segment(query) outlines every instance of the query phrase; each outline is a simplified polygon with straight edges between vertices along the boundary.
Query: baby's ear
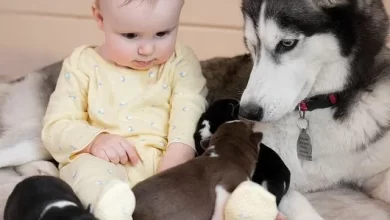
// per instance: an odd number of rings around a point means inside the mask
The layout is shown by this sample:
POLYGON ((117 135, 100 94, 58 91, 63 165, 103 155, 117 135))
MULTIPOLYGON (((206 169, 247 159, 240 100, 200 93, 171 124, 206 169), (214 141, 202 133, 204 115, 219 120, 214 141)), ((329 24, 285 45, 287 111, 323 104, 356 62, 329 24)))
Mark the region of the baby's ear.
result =
POLYGON ((257 145, 256 146, 261 143, 263 137, 263 133, 261 132, 255 132, 251 134, 250 138, 253 144, 257 145))

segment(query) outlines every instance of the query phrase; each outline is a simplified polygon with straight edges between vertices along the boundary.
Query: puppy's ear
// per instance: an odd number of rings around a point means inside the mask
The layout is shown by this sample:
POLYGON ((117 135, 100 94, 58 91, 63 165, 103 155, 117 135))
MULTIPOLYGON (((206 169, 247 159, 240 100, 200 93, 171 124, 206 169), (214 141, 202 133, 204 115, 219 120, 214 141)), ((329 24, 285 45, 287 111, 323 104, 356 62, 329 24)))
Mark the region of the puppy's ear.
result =
POLYGON ((261 132, 255 132, 251 134, 250 138, 252 143, 256 145, 256 146, 260 144, 262 140, 263 136, 263 133, 261 132))
POLYGON ((204 151, 205 150, 208 148, 210 142, 210 138, 206 138, 208 139, 204 139, 200 141, 200 144, 204 151))

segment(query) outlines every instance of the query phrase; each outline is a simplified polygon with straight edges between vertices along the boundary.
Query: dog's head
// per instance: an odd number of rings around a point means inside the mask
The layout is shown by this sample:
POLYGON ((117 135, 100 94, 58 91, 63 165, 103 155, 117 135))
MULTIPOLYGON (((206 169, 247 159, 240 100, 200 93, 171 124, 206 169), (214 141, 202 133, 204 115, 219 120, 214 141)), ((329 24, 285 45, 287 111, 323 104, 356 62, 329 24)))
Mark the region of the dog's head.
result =
POLYGON ((384 45, 388 27, 388 19, 381 0, 243 0, 242 7, 245 23, 245 41, 248 49, 251 53, 254 62, 249 81, 240 102, 240 116, 255 121, 274 121, 293 111, 299 102, 306 98, 314 95, 340 91, 347 87, 352 87, 357 83, 364 83, 368 74, 364 75, 364 70, 369 70, 372 63, 372 59, 384 45))
POLYGON ((257 161, 260 145, 263 135, 261 132, 253 132, 252 127, 242 121, 236 120, 234 121, 230 121, 225 123, 220 126, 212 137, 208 140, 203 142, 204 146, 206 149, 205 154, 211 151, 214 152, 212 156, 225 158, 231 161, 235 160, 246 163, 250 163, 252 167, 253 162, 257 161))
POLYGON ((199 120, 194 134, 194 138, 197 152, 199 155, 203 153, 205 149, 203 146, 210 138, 216 131, 220 125, 226 122, 230 121, 237 120, 238 116, 239 105, 239 101, 234 99, 222 99, 216 101, 212 103, 202 115, 199 120))

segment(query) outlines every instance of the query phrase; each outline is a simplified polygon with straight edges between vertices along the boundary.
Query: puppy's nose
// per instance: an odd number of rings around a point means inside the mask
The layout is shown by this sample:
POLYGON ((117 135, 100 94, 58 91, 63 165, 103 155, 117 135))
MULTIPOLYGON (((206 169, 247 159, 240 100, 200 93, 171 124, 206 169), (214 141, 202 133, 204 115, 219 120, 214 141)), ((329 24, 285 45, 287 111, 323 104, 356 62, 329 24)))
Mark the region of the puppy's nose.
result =
POLYGON ((263 109, 259 106, 250 103, 250 104, 241 105, 239 111, 239 117, 241 117, 247 120, 254 121, 261 121, 263 117, 263 109))

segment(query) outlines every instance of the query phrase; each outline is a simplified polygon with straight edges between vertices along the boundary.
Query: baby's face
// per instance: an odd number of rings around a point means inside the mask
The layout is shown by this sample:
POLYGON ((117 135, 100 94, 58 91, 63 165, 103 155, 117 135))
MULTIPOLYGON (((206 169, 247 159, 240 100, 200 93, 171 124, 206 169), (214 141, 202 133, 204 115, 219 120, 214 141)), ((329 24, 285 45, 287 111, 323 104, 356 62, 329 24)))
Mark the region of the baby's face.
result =
POLYGON ((105 41, 101 48, 106 59, 119 65, 139 70, 146 70, 152 67, 166 62, 172 55, 174 51, 180 15, 184 0, 131 0, 129 4, 124 4, 125 0, 104 0, 100 2, 99 9, 96 10, 100 15, 95 12, 94 15, 105 35, 105 41))

